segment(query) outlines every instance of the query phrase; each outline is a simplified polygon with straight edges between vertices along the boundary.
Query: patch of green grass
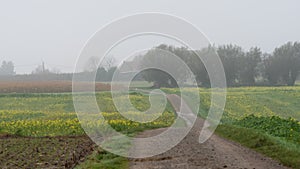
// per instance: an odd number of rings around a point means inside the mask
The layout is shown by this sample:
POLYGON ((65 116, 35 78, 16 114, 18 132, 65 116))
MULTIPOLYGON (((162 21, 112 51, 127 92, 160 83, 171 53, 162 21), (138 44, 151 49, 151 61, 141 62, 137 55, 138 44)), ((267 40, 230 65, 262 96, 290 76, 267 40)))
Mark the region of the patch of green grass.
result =
POLYGON ((238 142, 242 145, 255 150, 255 151, 259 152, 279 161, 286 166, 298 169, 300 168, 300 146, 292 143, 285 142, 277 138, 264 133, 254 129, 250 129, 231 125, 225 125, 221 125, 217 127, 216 133, 221 136, 230 140, 238 142))
POLYGON ((121 169, 128 168, 129 166, 128 161, 126 158, 118 156, 100 149, 99 150, 94 152, 93 154, 88 157, 84 163, 82 163, 75 167, 75 169, 121 169))
POLYGON ((254 129, 263 132, 272 136, 277 137, 285 141, 292 142, 292 143, 300 145, 300 123, 296 120, 291 118, 287 119, 284 119, 277 116, 267 117, 259 117, 252 115, 245 117, 244 119, 235 121, 233 124, 243 127, 254 129))

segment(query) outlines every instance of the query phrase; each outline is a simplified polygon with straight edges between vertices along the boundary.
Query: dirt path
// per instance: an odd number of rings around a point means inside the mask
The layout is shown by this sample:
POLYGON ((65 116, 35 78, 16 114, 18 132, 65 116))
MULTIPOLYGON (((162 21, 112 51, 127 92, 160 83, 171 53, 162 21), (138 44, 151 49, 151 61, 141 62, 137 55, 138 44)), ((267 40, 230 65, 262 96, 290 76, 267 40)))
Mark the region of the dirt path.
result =
MULTIPOLYGON (((199 138, 200 130, 204 122, 202 119, 197 119, 196 123, 189 134, 176 146, 170 150, 162 154, 153 157, 142 159, 130 159, 130 168, 135 169, 171 169, 175 168, 182 169, 189 169, 210 168, 212 169, 225 168, 236 169, 234 168, 243 169, 281 169, 285 168, 277 162, 273 160, 242 146, 214 135, 206 142, 203 145, 198 142, 199 138)), ((153 130, 146 131, 140 134, 139 137, 148 137, 159 134, 166 129, 157 129, 153 130)), ((168 98, 171 103, 176 111, 179 110, 177 105, 180 105, 180 98, 175 95, 168 95, 168 98)), ((151 147, 146 147, 144 146, 140 149, 151 149, 151 147)), ((184 103, 183 106, 187 106, 184 103)), ((187 110, 189 108, 184 108, 187 110)))

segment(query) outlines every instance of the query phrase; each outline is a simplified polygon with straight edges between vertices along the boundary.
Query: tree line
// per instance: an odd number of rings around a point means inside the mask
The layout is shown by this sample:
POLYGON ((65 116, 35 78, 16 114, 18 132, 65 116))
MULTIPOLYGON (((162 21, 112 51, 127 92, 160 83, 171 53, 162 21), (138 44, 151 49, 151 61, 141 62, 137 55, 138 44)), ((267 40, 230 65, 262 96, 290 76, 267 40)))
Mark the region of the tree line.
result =
MULTIPOLYGON (((31 73, 32 74, 24 74, 22 75, 16 74, 15 69, 14 63, 11 61, 3 61, 1 65, 0 66, 0 80, 5 81, 72 81, 73 75, 73 73, 61 73, 59 70, 55 69, 50 70, 45 66, 44 62, 37 66, 31 73)), ((85 70, 75 74, 78 76, 84 81, 87 80, 93 75, 94 71, 98 71, 97 72, 95 79, 97 81, 106 82, 110 82, 117 67, 111 66, 112 67, 108 67, 104 68, 104 67, 95 68, 95 70, 85 70)))
MULTIPOLYGON (((178 82, 169 74, 160 70, 146 70, 138 74, 137 78, 134 80, 145 80, 150 82, 154 82, 155 86, 160 87, 177 87, 177 83, 187 83, 191 78, 187 72, 178 64, 174 61, 173 57, 163 57, 164 54, 160 51, 166 51, 177 56, 188 65, 195 77, 198 86, 210 87, 210 80, 205 66, 198 56, 205 57, 210 57, 217 54, 222 61, 228 86, 253 86, 260 85, 269 86, 284 85, 293 86, 300 74, 300 42, 289 42, 277 48, 271 53, 263 53, 260 48, 256 47, 251 48, 248 50, 243 50, 242 47, 235 45, 210 46, 200 50, 192 51, 185 47, 178 47, 162 44, 150 50, 145 54, 141 56, 137 56, 133 61, 137 60, 141 66, 158 65, 167 65, 171 66, 170 69, 177 77, 178 82)), ((0 73, 1 79, 8 80, 14 79, 21 80, 25 79, 32 80, 72 80, 72 73, 60 73, 59 71, 53 72, 45 68, 44 64, 39 65, 32 73, 31 75, 16 75, 13 62, 9 61, 3 61, 0 67, 0 73)), ((119 71, 117 67, 113 66, 113 60, 108 60, 106 66, 98 67, 92 64, 97 63, 95 59, 91 59, 88 65, 92 65, 89 69, 83 72, 79 73, 83 78, 96 70, 97 72, 95 81, 100 81, 109 82, 116 71, 119 71)), ((129 62, 124 62, 125 67, 129 62)))
MULTIPOLYGON (((205 66, 198 56, 207 57, 218 54, 223 64, 224 69, 228 86, 244 86, 267 85, 271 86, 282 85, 294 86, 300 71, 300 42, 289 42, 277 48, 271 53, 263 53, 260 48, 254 47, 246 51, 242 49, 242 47, 235 45, 210 46, 201 50, 192 51, 185 47, 177 47, 165 45, 164 44, 156 47, 147 52, 143 57, 141 65, 145 65, 158 64, 170 64, 167 62, 172 62, 172 59, 161 60, 161 50, 167 51, 177 56, 187 64, 195 76, 198 86, 210 87, 210 81, 205 66)), ((143 72, 144 79, 150 82, 153 82, 161 87, 175 87, 177 86, 173 77, 168 73, 158 70, 148 70, 143 72)), ((189 78, 186 72, 180 72, 181 70, 180 65, 176 65, 177 70, 174 69, 176 75, 180 76, 180 82, 186 82, 189 78)))

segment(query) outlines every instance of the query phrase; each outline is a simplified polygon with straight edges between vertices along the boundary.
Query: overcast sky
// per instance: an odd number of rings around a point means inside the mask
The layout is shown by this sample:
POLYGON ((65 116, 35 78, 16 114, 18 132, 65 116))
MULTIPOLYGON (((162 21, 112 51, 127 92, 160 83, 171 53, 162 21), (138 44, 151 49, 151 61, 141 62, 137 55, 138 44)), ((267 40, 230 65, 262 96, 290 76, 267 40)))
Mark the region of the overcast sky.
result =
POLYGON ((225 0, 209 0, 205 1, 193 0, 188 1, 178 0, 153 0, 149 1, 135 0, 103 1, 97 0, 91 1, 59 0, 28 0, 24 1, 8 0, 9 1, 0 0, 0 61, 6 60, 10 60, 15 63, 17 73, 30 73, 43 60, 47 67, 59 69, 62 71, 72 72, 77 58, 81 49, 87 40, 98 30, 106 24, 115 19, 128 15, 143 12, 160 12, 172 14, 183 18, 192 23, 205 33, 212 43, 219 44, 225 44, 232 43, 237 44, 247 49, 253 46, 260 46, 264 52, 270 52, 276 47, 288 41, 300 41, 300 1, 296 0, 225 0))

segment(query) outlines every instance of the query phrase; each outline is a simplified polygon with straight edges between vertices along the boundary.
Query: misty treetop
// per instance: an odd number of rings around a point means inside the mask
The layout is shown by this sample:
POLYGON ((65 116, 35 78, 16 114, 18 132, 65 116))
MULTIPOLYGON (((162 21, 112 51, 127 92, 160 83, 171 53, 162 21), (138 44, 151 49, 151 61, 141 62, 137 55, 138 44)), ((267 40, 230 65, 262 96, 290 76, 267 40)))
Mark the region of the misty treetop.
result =
MULTIPOLYGON (((300 71, 300 43, 296 42, 290 42, 275 49, 273 53, 269 54, 263 54, 260 48, 254 47, 245 52, 240 46, 234 45, 225 45, 217 47, 212 46, 196 51, 192 51, 187 48, 162 45, 152 49, 144 55, 141 64, 148 65, 155 64, 154 62, 167 65, 168 61, 158 62, 160 58, 160 50, 165 50, 170 52, 182 59, 189 67, 194 74, 199 86, 210 87, 210 82, 207 71, 203 63, 198 56, 203 57, 209 57, 217 53, 223 64, 224 69, 228 86, 243 86, 266 85, 285 85, 294 86, 300 71)), ((159 72, 163 75, 158 75, 159 70, 150 70, 141 72, 146 81, 153 82, 158 86, 167 87, 176 87, 174 80, 167 72, 159 72)), ((185 72, 175 74, 181 75, 179 83, 184 82, 188 82, 189 78, 185 72)), ((180 71, 180 66, 175 66, 179 69, 176 72, 180 71)), ((170 58, 170 63, 173 63, 170 58)))
POLYGON ((1 66, 0 69, 0 76, 10 76, 15 75, 14 67, 15 69, 15 67, 12 61, 3 61, 1 66))
POLYGON ((265 70, 265 74, 270 84, 274 85, 279 84, 286 84, 290 86, 294 85, 296 80, 299 75, 300 67, 300 44, 299 42, 291 43, 293 42, 288 42, 280 47, 275 49, 272 55, 264 59, 265 70))

